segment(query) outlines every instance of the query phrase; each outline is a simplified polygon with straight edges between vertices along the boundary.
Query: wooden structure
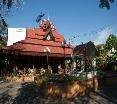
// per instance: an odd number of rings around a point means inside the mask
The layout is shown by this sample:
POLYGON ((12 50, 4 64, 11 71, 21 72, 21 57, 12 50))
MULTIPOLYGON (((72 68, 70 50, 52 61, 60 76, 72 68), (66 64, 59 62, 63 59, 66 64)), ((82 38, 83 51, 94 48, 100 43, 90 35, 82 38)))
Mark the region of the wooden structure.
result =
POLYGON ((65 43, 65 40, 63 36, 58 32, 57 31, 54 26, 49 20, 43 19, 40 24, 39 27, 35 28, 26 29, 28 30, 26 32, 26 36, 25 40, 22 40, 17 42, 10 46, 2 47, 0 50, 0 56, 2 57, 6 57, 9 63, 9 65, 16 65, 20 68, 24 67, 39 68, 48 68, 48 66, 51 66, 53 70, 53 72, 57 72, 56 68, 57 69, 59 64, 63 65, 65 57, 66 58, 70 58, 72 53, 72 46, 65 43))
POLYGON ((93 42, 90 41, 84 44, 82 43, 81 45, 77 45, 74 49, 73 51, 74 57, 75 55, 78 59, 77 64, 80 64, 77 66, 82 66, 84 63, 84 66, 88 66, 92 65, 90 66, 94 65, 95 67, 96 63, 96 62, 95 58, 97 54, 97 50, 93 42))

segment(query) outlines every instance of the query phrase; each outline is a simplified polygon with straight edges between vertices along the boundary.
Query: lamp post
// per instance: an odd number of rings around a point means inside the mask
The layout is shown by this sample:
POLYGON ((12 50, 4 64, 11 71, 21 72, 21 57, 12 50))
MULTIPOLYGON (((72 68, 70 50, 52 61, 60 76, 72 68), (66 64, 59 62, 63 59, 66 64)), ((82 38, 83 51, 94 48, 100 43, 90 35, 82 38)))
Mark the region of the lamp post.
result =
POLYGON ((64 53, 64 60, 65 58, 65 44, 66 43, 62 42, 62 46, 64 53))
POLYGON ((62 47, 64 52, 64 74, 66 74, 65 67, 65 43, 66 45, 65 39, 61 44, 62 47))
POLYGON ((50 50, 47 46, 44 50, 45 54, 46 52, 47 62, 47 67, 49 70, 49 62, 48 58, 49 56, 50 50))

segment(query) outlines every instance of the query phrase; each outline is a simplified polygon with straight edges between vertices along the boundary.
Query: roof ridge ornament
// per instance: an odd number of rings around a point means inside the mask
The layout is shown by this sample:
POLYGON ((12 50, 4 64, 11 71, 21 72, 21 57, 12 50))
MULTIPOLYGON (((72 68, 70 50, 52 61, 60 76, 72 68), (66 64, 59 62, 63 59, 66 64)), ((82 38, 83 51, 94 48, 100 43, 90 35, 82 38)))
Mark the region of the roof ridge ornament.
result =
POLYGON ((43 16, 44 18, 45 13, 42 13, 42 12, 37 16, 36 21, 38 24, 41 20, 43 16))
MULTIPOLYGON (((40 26, 43 30, 43 28, 49 28, 54 31, 55 29, 56 31, 56 28, 54 24, 54 23, 47 19, 42 19, 40 22, 40 26), (47 25, 49 26, 47 27, 46 26, 44 27, 42 26, 47 25)), ((45 29, 45 30, 46 30, 47 29, 45 29)))
POLYGON ((43 19, 40 23, 40 27, 45 33, 44 38, 42 39, 47 40, 54 40, 54 37, 52 33, 52 30, 50 21, 46 19, 43 19))

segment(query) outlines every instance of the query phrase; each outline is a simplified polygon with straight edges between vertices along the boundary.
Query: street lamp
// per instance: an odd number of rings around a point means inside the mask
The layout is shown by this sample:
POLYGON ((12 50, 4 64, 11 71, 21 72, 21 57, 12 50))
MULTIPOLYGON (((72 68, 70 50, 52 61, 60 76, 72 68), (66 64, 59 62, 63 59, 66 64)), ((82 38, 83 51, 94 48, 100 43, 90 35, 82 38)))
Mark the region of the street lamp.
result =
POLYGON ((50 50, 47 46, 44 50, 45 53, 46 51, 47 61, 47 67, 49 70, 49 65, 48 56, 50 52, 50 50))
POLYGON ((65 58, 65 44, 67 44, 63 41, 61 44, 62 47, 64 51, 64 60, 65 58))
POLYGON ((65 39, 61 44, 62 47, 64 52, 64 75, 65 73, 65 43, 66 45, 65 39))

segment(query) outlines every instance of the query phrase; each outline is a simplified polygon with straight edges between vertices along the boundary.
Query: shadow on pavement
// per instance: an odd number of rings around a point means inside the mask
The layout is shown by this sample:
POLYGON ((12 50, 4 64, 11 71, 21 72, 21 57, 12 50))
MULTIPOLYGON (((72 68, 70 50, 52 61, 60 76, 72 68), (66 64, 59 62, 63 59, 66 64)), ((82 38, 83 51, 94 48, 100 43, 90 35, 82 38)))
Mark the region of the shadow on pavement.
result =
POLYGON ((116 103, 117 103, 117 83, 115 84, 110 84, 112 85, 108 84, 110 85, 107 84, 102 86, 100 93, 102 96, 106 97, 112 101, 116 103))
POLYGON ((33 102, 36 97, 40 96, 40 91, 38 86, 33 83, 26 83, 22 84, 22 86, 19 90, 19 94, 15 99, 14 103, 12 104, 34 104, 34 102, 33 102))
POLYGON ((100 90, 99 95, 108 99, 111 101, 112 101, 116 104, 117 104, 117 73, 107 72, 106 71, 106 76, 101 80, 100 81, 100 90))
POLYGON ((8 91, 6 91, 0 95, 0 104, 9 104, 13 103, 13 99, 12 98, 8 93, 8 91))

